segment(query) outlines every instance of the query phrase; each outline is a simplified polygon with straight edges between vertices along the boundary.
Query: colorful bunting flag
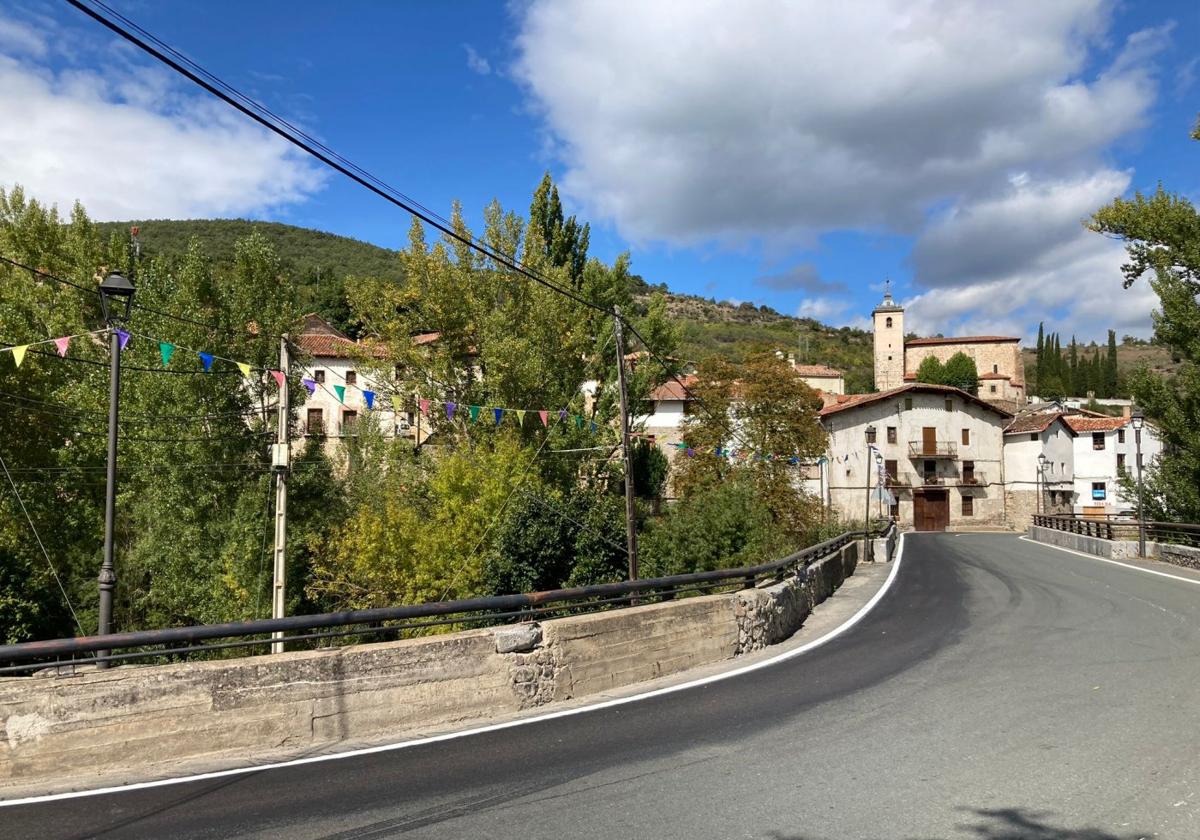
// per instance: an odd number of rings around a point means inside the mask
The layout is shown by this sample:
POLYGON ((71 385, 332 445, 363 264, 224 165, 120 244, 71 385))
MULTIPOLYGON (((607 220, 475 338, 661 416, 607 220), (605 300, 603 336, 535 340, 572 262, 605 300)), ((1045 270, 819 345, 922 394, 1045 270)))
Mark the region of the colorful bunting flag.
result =
POLYGON ((446 411, 448 420, 453 420, 453 418, 457 404, 453 402, 446 402, 446 411))
POLYGON ((65 357, 70 343, 70 337, 63 337, 54 339, 55 345, 60 357, 65 357))
POLYGON ((579 415, 575 415, 574 417, 577 428, 582 429, 583 425, 584 418, 579 415))
POLYGON ((396 414, 400 414, 402 405, 400 395, 393 394, 390 398, 393 410, 396 414))
POLYGON ((209 372, 211 368, 214 358, 213 354, 202 352, 197 352, 202 362, 205 372, 209 372))
POLYGON ((168 366, 173 354, 175 350, 175 346, 169 343, 160 341, 159 344, 161 360, 164 367, 168 366))
POLYGON ((548 427, 548 414, 549 414, 547 410, 539 410, 538 414, 544 427, 548 427))
POLYGON ((283 372, 275 370, 271 370, 270 373, 275 380, 278 387, 282 388, 285 386, 286 378, 285 374, 283 372))
POLYGON ((469 417, 472 422, 476 422, 478 418, 481 408, 480 406, 472 405, 469 408, 469 417))
POLYGON ((503 412, 503 408, 494 408, 493 411, 495 421, 495 425, 499 425, 502 419, 503 412))
POLYGON ((344 404, 344 402, 346 387, 343 385, 334 385, 333 388, 338 399, 340 403, 344 404))
POLYGON ((29 345, 22 345, 16 346, 10 348, 13 354, 14 360, 17 367, 20 367, 24 359, 26 351, 29 345))
POLYGON ((114 331, 118 338, 118 347, 119 351, 123 351, 125 348, 130 338, 130 333, 116 328, 114 331))
POLYGON ((598 429, 598 425, 593 421, 590 424, 590 430, 592 434, 596 433, 598 429))
POLYGON ((302 378, 301 383, 305 388, 310 396, 314 395, 316 388, 316 381, 310 378, 302 378))
POLYGON ((419 402, 419 408, 422 415, 428 416, 430 401, 427 399, 421 399, 419 402))
POLYGON ((364 390, 363 393, 364 398, 368 410, 373 410, 374 400, 376 395, 375 392, 368 390, 364 390))
POLYGON ((523 427, 524 419, 527 410, 521 409, 517 409, 516 411, 518 422, 519 427, 523 427))
POLYGON ((241 362, 237 362, 235 363, 245 378, 250 378, 251 374, 251 367, 249 364, 241 362))
POLYGON ((687 457, 693 457, 695 453, 694 449, 693 449, 689 447, 686 450, 687 457))
POLYGON ((560 421, 565 421, 568 415, 568 411, 565 409, 560 409, 559 413, 559 417, 560 421))

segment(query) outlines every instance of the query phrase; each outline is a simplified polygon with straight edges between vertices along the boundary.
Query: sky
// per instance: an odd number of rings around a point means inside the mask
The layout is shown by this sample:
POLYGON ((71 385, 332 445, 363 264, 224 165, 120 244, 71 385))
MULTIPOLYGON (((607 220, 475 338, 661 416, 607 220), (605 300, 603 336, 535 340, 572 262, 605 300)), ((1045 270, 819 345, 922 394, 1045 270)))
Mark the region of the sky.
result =
MULTIPOLYGON (((635 272, 674 291, 756 304, 836 325, 867 326, 886 279, 908 310, 908 327, 921 334, 1004 334, 1032 338, 1043 319, 1047 329, 1103 341, 1107 329, 1148 338, 1156 299, 1145 281, 1122 290, 1122 244, 1085 230, 1082 221, 1116 196, 1163 185, 1194 200, 1200 197, 1200 146, 1187 137, 1200 109, 1200 5, 1191 0, 1013 0, 871 0, 860 3, 676 0, 635 3, 536 0, 440 3, 291 0, 108 0, 111 6, 220 77, 422 204, 446 215, 456 199, 477 231, 491 199, 523 214, 544 171, 553 174, 568 210, 592 224, 591 254, 607 261, 629 250, 635 272)), ((393 248, 404 246, 410 221, 403 212, 289 147, 58 0, 7 0, 0 8, 0 186, 22 185, 32 196, 66 210, 77 199, 99 220, 232 217, 273 220, 325 230, 393 248)))

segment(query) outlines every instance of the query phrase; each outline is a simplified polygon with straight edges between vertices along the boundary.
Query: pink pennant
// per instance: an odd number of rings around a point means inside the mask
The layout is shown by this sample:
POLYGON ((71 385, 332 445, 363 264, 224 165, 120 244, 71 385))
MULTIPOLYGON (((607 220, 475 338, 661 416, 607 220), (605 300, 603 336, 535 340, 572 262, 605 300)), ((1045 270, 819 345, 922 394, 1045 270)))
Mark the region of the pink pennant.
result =
POLYGON ((283 388, 285 381, 285 375, 280 371, 275 370, 271 370, 270 373, 277 383, 278 387, 283 388))
POLYGON ((428 416, 428 414, 430 403, 429 399, 421 399, 419 402, 420 411, 423 415, 428 416))
POLYGON ((70 341, 70 337, 63 337, 54 339, 54 343, 60 356, 61 357, 65 357, 67 352, 70 341))
POLYGON ((548 410, 540 410, 538 413, 542 423, 544 427, 548 427, 548 410))

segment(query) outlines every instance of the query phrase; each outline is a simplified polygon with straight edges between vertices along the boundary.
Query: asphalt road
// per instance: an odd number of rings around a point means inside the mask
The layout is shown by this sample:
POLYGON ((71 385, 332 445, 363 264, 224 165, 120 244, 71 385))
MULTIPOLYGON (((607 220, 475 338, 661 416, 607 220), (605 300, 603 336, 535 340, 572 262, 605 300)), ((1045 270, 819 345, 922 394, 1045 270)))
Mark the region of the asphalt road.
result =
POLYGON ((1162 578, 999 535, 909 535, 900 572, 889 593, 861 623, 832 642, 803 656, 728 680, 627 705, 409 749, 154 789, 0 809, 0 837, 309 838, 771 838, 775 840, 840 840, 844 838, 943 838, 1111 840, 1200 837, 1200 586, 1162 578))

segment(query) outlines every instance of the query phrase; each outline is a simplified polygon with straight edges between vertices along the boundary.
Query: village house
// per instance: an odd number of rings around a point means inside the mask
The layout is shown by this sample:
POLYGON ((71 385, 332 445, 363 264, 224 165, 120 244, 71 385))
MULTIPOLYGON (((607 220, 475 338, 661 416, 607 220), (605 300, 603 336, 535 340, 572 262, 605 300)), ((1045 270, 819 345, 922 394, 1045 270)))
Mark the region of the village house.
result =
MULTIPOLYGON (((1138 505, 1135 494, 1124 492, 1120 485, 1119 477, 1126 474, 1136 476, 1136 444, 1130 416, 1116 417, 1099 417, 1089 414, 1070 414, 1064 418, 1074 433, 1074 463, 1073 512, 1087 516, 1134 514, 1138 505)), ((1161 439, 1152 424, 1146 423, 1141 432, 1141 447, 1144 470, 1163 454, 1161 439)))
POLYGON ((923 530, 1005 525, 1003 431, 1011 419, 1010 412, 951 386, 911 383, 876 393, 835 397, 819 413, 829 437, 825 479, 828 503, 844 518, 861 520, 871 498, 871 516, 877 516, 879 504, 869 488, 878 485, 874 452, 880 453, 894 503, 888 513, 903 526, 923 530))
POLYGON ((1067 416, 1059 411, 1027 411, 1017 416, 1004 431, 1005 488, 1008 517, 1012 527, 1023 529, 1032 523, 1032 516, 1038 512, 1060 514, 1072 512, 1074 493, 1074 444, 1076 433, 1067 421, 1067 416))

